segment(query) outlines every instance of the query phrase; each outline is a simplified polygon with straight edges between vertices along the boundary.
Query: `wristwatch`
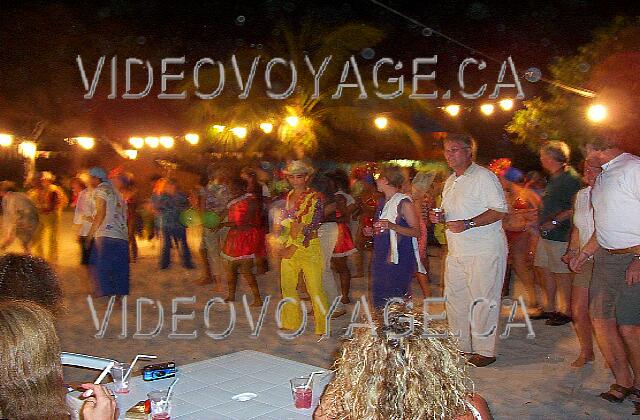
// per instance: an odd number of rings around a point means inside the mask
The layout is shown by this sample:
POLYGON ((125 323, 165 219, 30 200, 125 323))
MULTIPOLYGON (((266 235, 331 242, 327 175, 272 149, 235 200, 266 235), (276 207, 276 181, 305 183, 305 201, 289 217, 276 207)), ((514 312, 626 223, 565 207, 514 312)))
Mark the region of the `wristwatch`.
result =
POLYGON ((465 230, 476 227, 477 226, 476 222, 472 219, 466 219, 468 220, 464 220, 464 222, 465 230))

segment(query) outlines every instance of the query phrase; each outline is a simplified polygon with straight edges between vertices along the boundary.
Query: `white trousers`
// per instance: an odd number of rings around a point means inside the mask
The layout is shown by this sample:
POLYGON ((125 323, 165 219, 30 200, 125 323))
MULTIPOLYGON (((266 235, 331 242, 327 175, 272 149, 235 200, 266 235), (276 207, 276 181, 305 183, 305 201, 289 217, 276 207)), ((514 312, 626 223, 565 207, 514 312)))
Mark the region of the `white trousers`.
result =
POLYGON ((488 357, 495 357, 495 343, 498 330, 498 323, 501 306, 501 292, 504 280, 507 258, 506 254, 496 255, 485 255, 458 257, 449 255, 446 259, 445 272, 445 290, 447 318, 451 329, 454 333, 460 333, 459 340, 462 352, 475 353, 488 357))
MULTIPOLYGON (((330 306, 339 294, 331 265, 331 260, 338 238, 338 225, 334 222, 330 222, 328 223, 322 223, 318 231, 318 237, 320 241, 323 257, 322 285, 328 300, 330 306)), ((342 304, 338 304, 338 308, 342 308, 342 304)))

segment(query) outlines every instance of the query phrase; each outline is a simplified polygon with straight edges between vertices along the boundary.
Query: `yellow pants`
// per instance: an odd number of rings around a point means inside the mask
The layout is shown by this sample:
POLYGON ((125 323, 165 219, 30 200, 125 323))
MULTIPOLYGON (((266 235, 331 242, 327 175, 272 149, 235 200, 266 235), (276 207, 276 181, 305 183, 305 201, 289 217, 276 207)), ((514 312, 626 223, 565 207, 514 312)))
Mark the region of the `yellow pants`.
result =
POLYGON ((300 270, 304 273, 307 291, 312 300, 315 322, 315 334, 325 334, 325 318, 328 311, 328 303, 326 295, 322 287, 323 258, 319 239, 312 239, 307 248, 299 248, 290 259, 281 259, 281 288, 283 298, 292 298, 298 303, 285 303, 282 312, 283 329, 296 330, 300 327, 301 317, 297 287, 300 270))
POLYGON ((58 238, 59 214, 55 212, 54 213, 44 214, 40 214, 40 224, 35 243, 34 253, 40 256, 48 261, 53 263, 57 262, 58 252, 58 238))

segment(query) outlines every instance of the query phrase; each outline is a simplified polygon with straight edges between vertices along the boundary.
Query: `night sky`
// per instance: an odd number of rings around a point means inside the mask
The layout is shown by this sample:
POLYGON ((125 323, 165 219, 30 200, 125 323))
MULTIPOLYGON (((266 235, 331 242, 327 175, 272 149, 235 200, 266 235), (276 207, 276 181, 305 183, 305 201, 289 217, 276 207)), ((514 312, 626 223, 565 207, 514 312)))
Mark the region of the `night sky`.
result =
MULTIPOLYGON (((592 39, 594 29, 607 24, 616 16, 639 14, 637 2, 614 2, 577 0, 494 2, 429 1, 423 2, 389 0, 381 2, 477 51, 470 51, 369 1, 337 2, 268 0, 264 1, 168 2, 114 0, 101 2, 81 1, 52 2, 36 1, 4 2, 0 22, 0 126, 27 136, 39 120, 47 120, 44 140, 58 138, 75 126, 96 135, 124 139, 134 130, 157 128, 188 128, 190 123, 181 116, 194 100, 167 103, 151 97, 139 101, 107 100, 109 70, 106 66, 94 100, 83 100, 84 91, 76 61, 77 54, 87 61, 90 77, 99 56, 118 56, 123 62, 126 57, 148 58, 155 68, 156 79, 150 96, 159 93, 160 58, 186 56, 185 75, 190 76, 196 59, 209 57, 229 63, 232 53, 248 57, 277 52, 285 43, 285 33, 299 34, 303 31, 323 37, 329 30, 350 23, 363 24, 383 31, 384 37, 380 42, 358 51, 353 51, 365 79, 371 80, 371 68, 377 59, 388 57, 405 62, 405 78, 410 79, 411 58, 438 55, 436 85, 443 91, 449 88, 457 90, 457 67, 465 57, 483 58, 479 50, 501 61, 511 55, 520 74, 529 67, 538 67, 547 75, 546 69, 555 57, 575 53, 577 48, 592 39)), ((487 121, 471 117, 460 123, 480 138, 502 138, 502 128, 509 118, 504 116, 487 121)), ((487 70, 469 75, 470 91, 486 81, 491 91, 500 65, 487 59, 487 70)), ((239 92, 229 66, 227 73, 225 107, 235 106, 239 92)), ((523 81, 526 97, 543 94, 544 82, 534 84, 523 81)), ((291 58, 299 64, 299 72, 305 71, 302 54, 315 47, 309 44, 291 58)), ((118 80, 118 95, 124 92, 122 71, 118 80)), ((251 96, 264 96, 264 91, 256 90, 251 96)), ((243 64, 245 70, 250 64, 249 58, 243 64)), ((260 78, 264 71, 264 63, 259 72, 260 78)), ((328 82, 335 86, 338 80, 328 82)))

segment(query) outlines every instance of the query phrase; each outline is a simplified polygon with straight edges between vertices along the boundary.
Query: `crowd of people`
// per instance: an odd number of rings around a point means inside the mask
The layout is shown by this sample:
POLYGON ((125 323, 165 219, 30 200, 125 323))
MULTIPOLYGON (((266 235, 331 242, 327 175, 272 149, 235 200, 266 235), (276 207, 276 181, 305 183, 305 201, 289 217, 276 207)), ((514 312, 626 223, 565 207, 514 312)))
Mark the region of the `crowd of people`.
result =
MULTIPOLYGON (((617 382, 599 396, 616 404, 628 398, 640 398, 640 224, 634 216, 640 212, 640 159, 615 147, 615 137, 604 135, 586 146, 582 179, 571 165, 571 151, 566 143, 550 140, 540 148, 540 162, 547 176, 534 172, 524 174, 505 159, 497 159, 485 168, 475 162, 476 142, 467 134, 449 134, 443 142, 445 159, 452 172, 416 171, 388 164, 367 164, 347 172, 339 168, 321 172, 305 160, 293 160, 270 176, 261 167, 245 166, 236 171, 222 164, 210 169, 204 184, 187 191, 173 178, 156 178, 150 198, 141 202, 130 175, 92 168, 72 181, 72 197, 82 259, 95 281, 95 296, 129 295, 129 264, 137 259, 137 236, 161 238, 159 269, 169 269, 172 249, 178 249, 184 269, 196 268, 187 239, 187 230, 201 226, 200 254, 201 282, 235 301, 238 279, 246 283, 253 295, 253 306, 263 305, 258 276, 270 270, 276 271, 284 303, 281 329, 298 330, 301 320, 301 285, 306 286, 315 320, 315 334, 325 334, 325 318, 332 307, 334 318, 345 314, 344 305, 351 303, 351 277, 367 276, 373 313, 378 314, 392 302, 411 300, 414 279, 425 297, 432 295, 427 248, 437 243, 443 263, 443 282, 448 326, 444 327, 459 334, 457 341, 420 340, 419 335, 390 339, 389 327, 376 318, 381 335, 359 334, 344 346, 336 380, 324 396, 317 418, 360 418, 373 410, 383 417, 400 418, 398 407, 419 417, 444 410, 451 417, 490 418, 485 403, 464 384, 464 364, 483 367, 496 362, 496 340, 501 298, 512 293, 514 281, 521 286, 528 319, 543 319, 551 327, 572 323, 581 348, 572 366, 580 368, 594 360, 593 336, 617 382), (427 371, 433 360, 423 354, 445 357, 450 363, 451 377, 437 379, 448 386, 423 388, 419 379, 435 374, 427 371), (371 367, 355 363, 357 352, 398 352, 398 359, 411 358, 392 368, 370 357, 371 367), (368 392, 354 388, 367 382, 357 376, 371 373, 372 369, 386 372, 368 392), (412 387, 402 397, 378 394, 389 387, 412 387), (408 376, 416 378, 416 384, 397 382, 408 376)), ((61 210, 68 204, 65 193, 53 183, 53 174, 43 173, 27 193, 18 192, 11 182, 0 183, 3 208, 3 249, 17 239, 25 253, 34 252, 55 263, 61 210)), ((0 287, 7 272, 0 270, 0 287)), ((15 299, 29 299, 12 291, 15 299)))

